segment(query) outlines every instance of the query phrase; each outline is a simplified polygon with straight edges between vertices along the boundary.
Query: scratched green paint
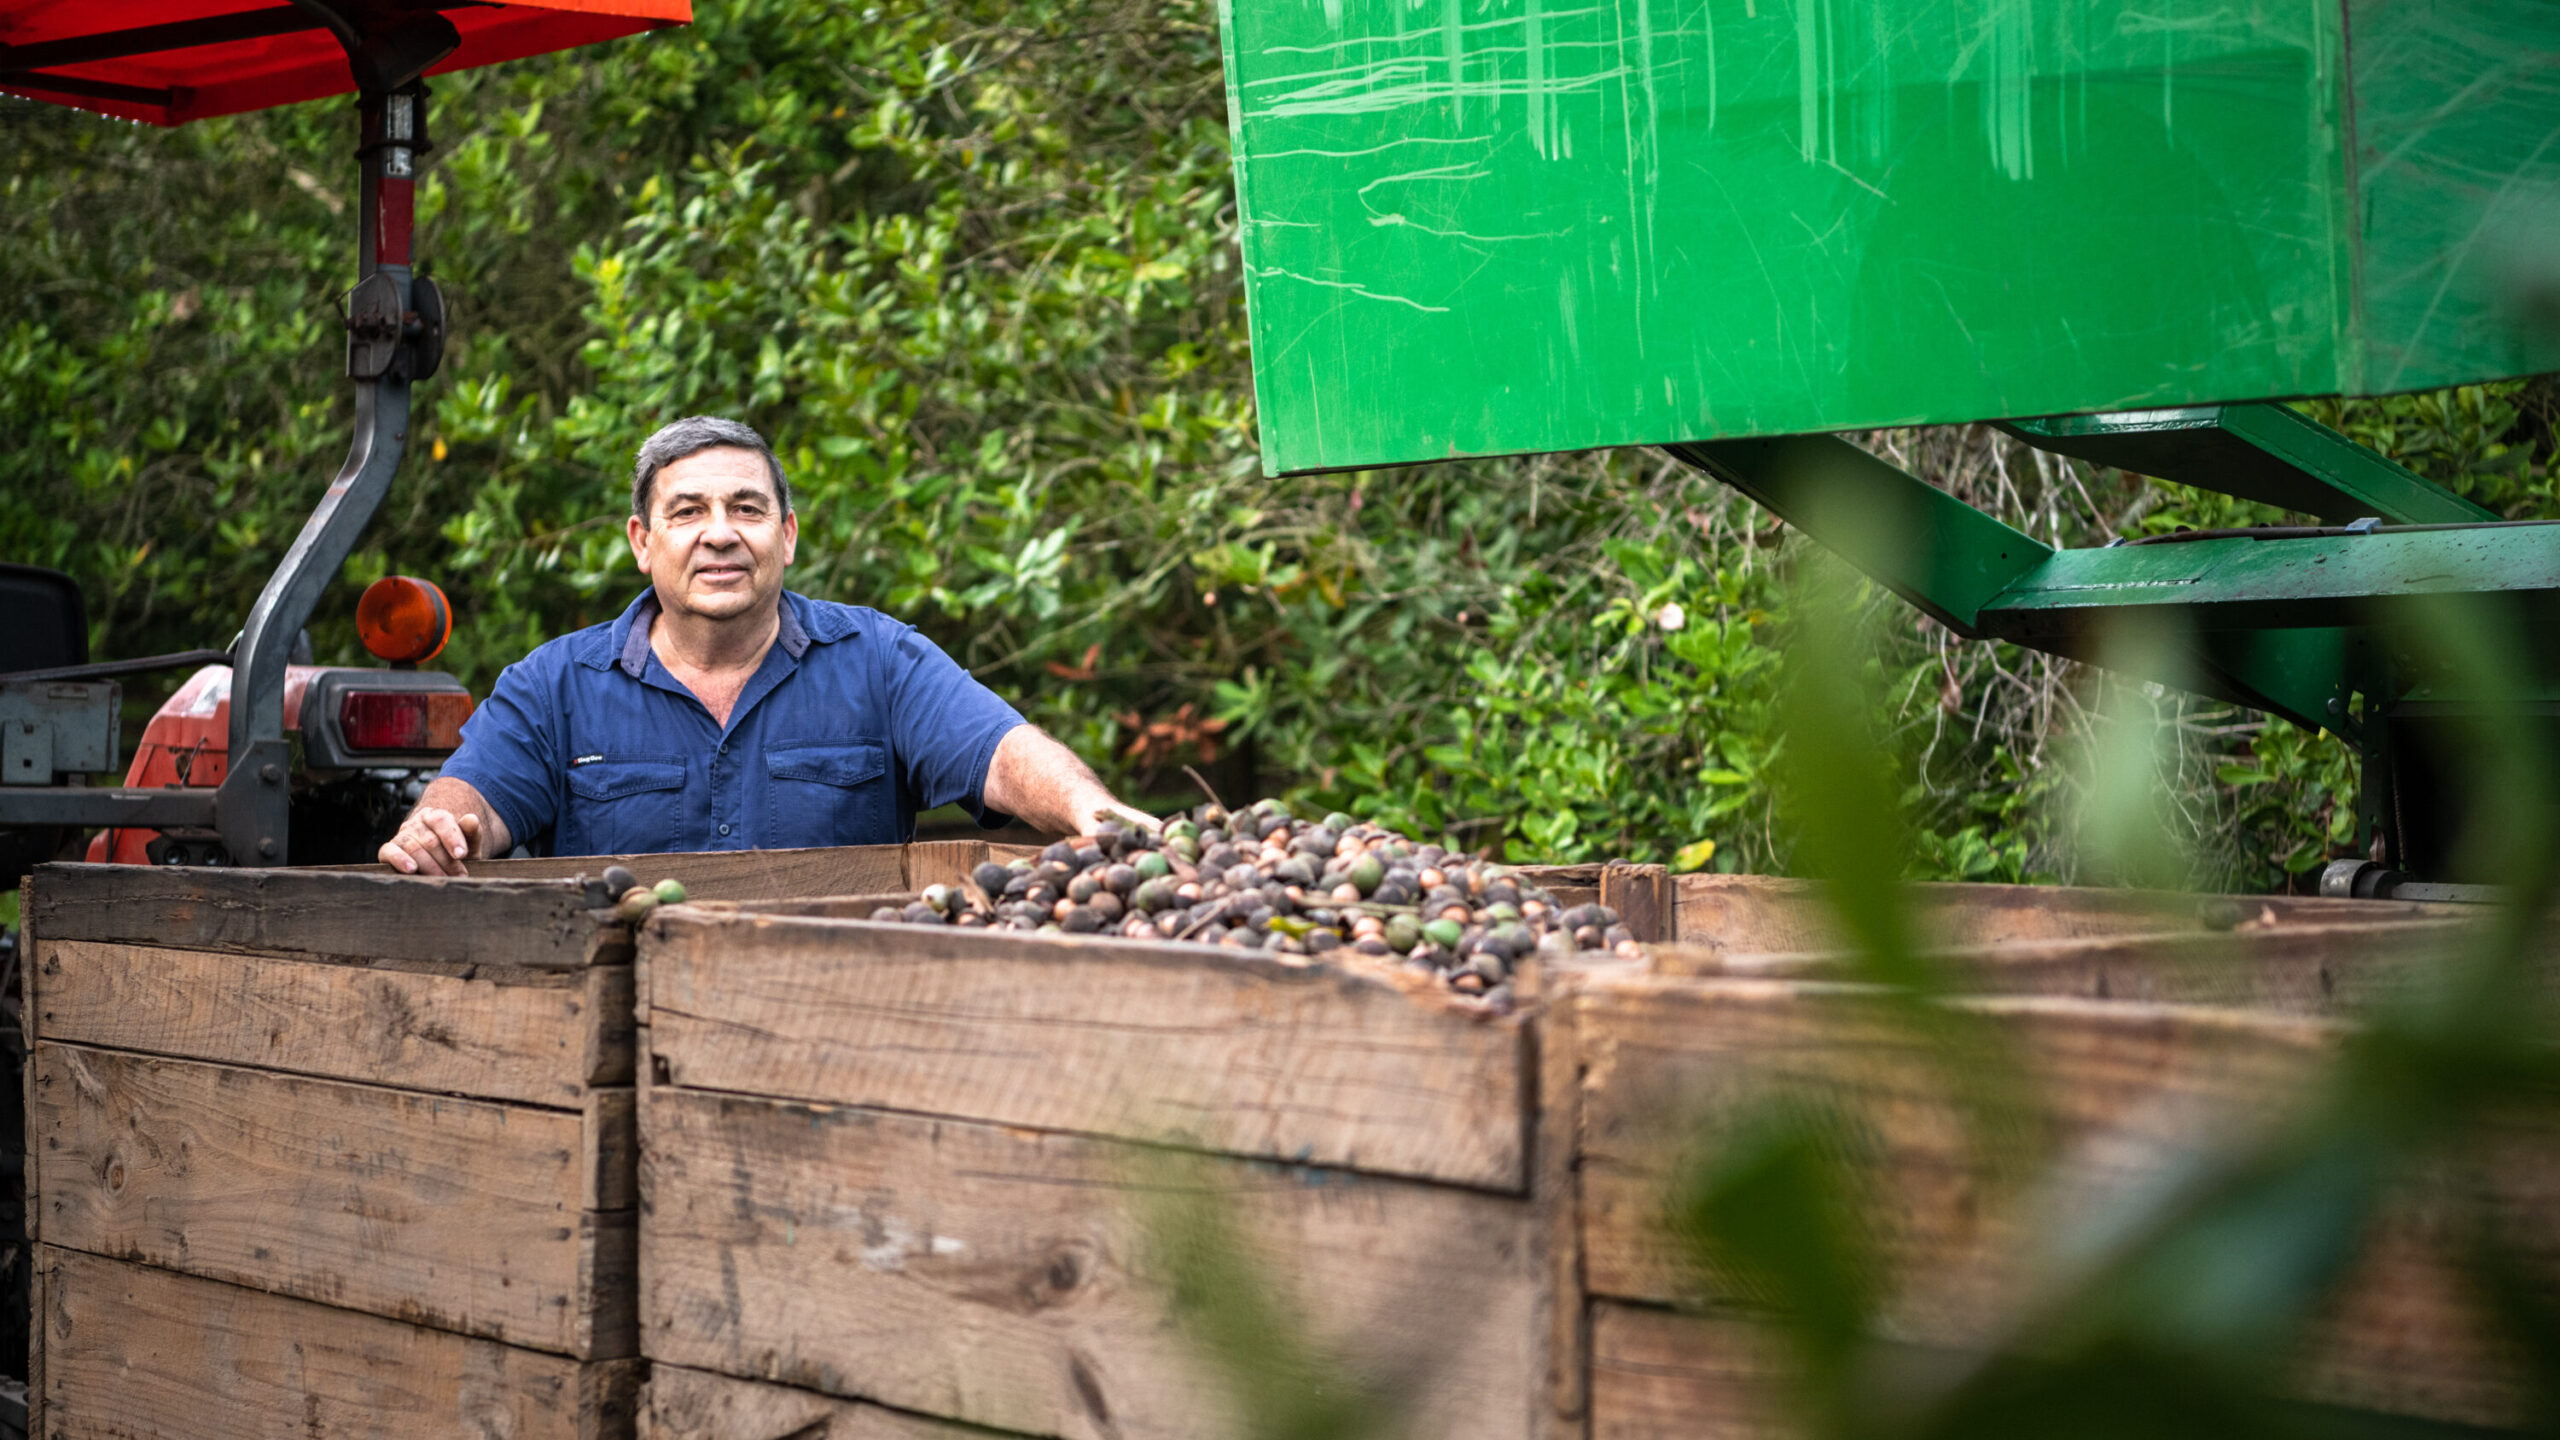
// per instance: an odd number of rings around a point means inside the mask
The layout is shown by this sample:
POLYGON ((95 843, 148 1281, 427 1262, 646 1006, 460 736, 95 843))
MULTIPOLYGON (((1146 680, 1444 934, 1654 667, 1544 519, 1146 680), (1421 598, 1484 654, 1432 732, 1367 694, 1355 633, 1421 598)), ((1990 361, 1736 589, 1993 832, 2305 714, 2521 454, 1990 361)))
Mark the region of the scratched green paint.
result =
POLYGON ((1227 0, 1227 72, 1265 462, 1274 473, 1438 458, 2425 386, 2560 368, 2560 341, 2528 341, 2500 304, 2499 260, 2536 219, 2531 198, 2560 177, 2560 5, 2464 0, 2154 0, 2141 6, 2058 0, 1227 0))

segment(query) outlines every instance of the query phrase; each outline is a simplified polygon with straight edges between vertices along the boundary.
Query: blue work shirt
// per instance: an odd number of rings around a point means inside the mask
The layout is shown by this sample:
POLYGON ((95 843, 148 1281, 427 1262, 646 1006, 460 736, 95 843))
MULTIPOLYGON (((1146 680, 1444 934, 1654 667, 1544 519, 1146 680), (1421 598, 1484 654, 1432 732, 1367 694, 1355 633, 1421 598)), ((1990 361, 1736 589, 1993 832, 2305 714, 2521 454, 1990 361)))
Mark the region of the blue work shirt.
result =
POLYGON ((472 784, 519 843, 561 855, 779 848, 901 842, 911 837, 918 812, 958 801, 991 826, 1005 820, 985 810, 982 789, 997 744, 1023 718, 913 628, 872 610, 783 594, 778 637, 738 699, 725 730, 653 654, 649 636, 660 606, 652 589, 613 620, 548 642, 502 673, 491 696, 464 725, 460 747, 441 772, 472 784))

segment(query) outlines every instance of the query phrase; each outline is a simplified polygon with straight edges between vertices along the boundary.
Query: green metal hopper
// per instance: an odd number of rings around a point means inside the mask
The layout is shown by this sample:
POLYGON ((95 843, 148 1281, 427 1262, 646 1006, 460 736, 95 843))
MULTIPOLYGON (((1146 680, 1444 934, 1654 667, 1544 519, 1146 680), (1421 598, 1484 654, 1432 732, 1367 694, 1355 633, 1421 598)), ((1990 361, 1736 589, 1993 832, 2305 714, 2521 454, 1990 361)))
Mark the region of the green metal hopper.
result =
POLYGON ((2440 878, 2458 868, 2463 800, 2448 781, 2481 700, 2448 683, 2427 636, 2447 600, 2532 642, 2535 689, 2522 717, 2560 754, 2560 524, 2513 524, 2268 400, 2426 388, 2560 370, 2560 328, 2535 328, 2518 277, 2560 272, 2560 4, 2461 0, 2157 0, 2138 6, 2070 0, 1226 0, 1224 39, 1264 460, 1273 473, 1654 443, 1804 529, 1957 632, 2089 659, 2105 635, 2135 624, 2180 637, 2158 678, 2341 734, 2363 757, 2362 813, 2375 861, 2345 860, 2323 884, 2368 895, 2393 866, 2440 878), (2248 497, 2322 522, 2055 551, 1823 431, 1982 420, 2048 451, 2248 497))
POLYGON ((2504 294, 2506 268, 2560 179, 2560 5, 2490 0, 2158 0, 2138 6, 2070 0, 1228 0, 1224 38, 1264 453, 1274 473, 1478 455, 2428 387, 2560 368, 2560 338, 2525 334, 2504 294))

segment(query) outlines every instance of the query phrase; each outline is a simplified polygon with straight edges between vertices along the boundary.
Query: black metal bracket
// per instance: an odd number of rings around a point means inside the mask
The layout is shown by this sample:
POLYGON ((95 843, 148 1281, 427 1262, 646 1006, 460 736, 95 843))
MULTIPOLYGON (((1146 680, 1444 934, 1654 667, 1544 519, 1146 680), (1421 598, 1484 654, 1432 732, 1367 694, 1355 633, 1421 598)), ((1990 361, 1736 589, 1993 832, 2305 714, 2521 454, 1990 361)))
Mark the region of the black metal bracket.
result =
POLYGON ((376 381, 390 374, 399 357, 404 331, 401 287, 392 275, 379 271, 365 278, 347 297, 343 321, 348 337, 347 377, 360 381, 376 381))
POLYGON ((440 286, 420 268, 411 281, 410 308, 404 313, 402 363, 406 377, 412 381, 422 381, 432 377, 440 367, 446 340, 446 309, 440 286))
POLYGON ((341 299, 341 318, 348 335, 347 376, 360 382, 392 376, 412 382, 429 378, 439 370, 445 343, 445 306, 439 285, 421 273, 410 277, 408 307, 399 309, 397 286, 379 271, 341 299))

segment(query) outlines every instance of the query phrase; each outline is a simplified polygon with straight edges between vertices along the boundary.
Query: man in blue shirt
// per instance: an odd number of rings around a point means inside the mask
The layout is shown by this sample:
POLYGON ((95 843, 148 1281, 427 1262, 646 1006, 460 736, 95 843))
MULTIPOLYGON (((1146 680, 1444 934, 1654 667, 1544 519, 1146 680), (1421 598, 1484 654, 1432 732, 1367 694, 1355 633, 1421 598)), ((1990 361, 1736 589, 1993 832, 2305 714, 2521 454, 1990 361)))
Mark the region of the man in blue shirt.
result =
POLYGON ((1087 831, 1100 813, 1151 827, 1153 820, 1119 803, 1076 755, 1026 721, 913 628, 870 609, 814 600, 783 588, 798 536, 785 475, 765 441, 747 425, 694 416, 663 427, 640 448, 626 533, 649 587, 616 620, 548 642, 508 669, 464 729, 462 744, 379 857, 403 873, 464 874, 466 860, 545 841, 559 855, 895 843, 909 838, 919 811, 959 802, 991 826, 1011 816, 1052 834, 1087 831))

